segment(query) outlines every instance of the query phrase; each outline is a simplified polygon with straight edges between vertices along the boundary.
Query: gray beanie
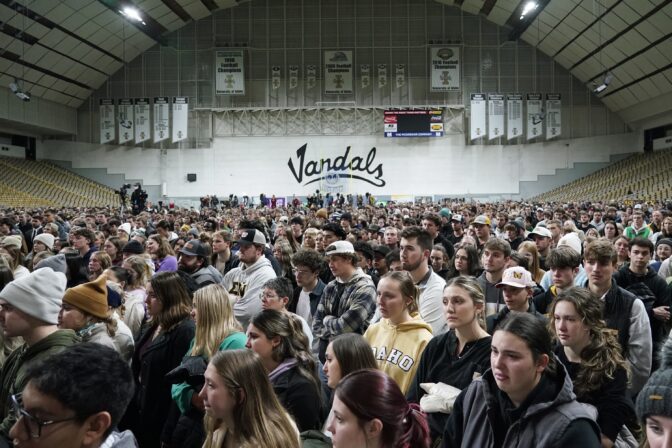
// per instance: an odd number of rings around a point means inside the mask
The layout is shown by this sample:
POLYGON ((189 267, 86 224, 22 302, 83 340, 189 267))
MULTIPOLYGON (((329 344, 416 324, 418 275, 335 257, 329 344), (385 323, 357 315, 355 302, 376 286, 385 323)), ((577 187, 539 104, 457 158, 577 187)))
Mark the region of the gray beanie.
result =
POLYGON ((66 286, 67 280, 65 275, 50 268, 39 268, 27 276, 13 281, 6 285, 0 293, 0 298, 14 307, 31 316, 44 322, 54 325, 58 323, 58 316, 66 286))
POLYGON ((59 255, 52 256, 40 261, 35 267, 36 269, 45 268, 50 268, 57 272, 65 274, 67 273, 67 267, 66 258, 64 254, 57 254, 59 255))
POLYGON ((663 346, 660 353, 661 359, 661 364, 659 369, 653 373, 637 397, 636 404, 636 410, 639 420, 643 421, 647 416, 656 415, 672 418, 672 338, 668 338, 663 346))

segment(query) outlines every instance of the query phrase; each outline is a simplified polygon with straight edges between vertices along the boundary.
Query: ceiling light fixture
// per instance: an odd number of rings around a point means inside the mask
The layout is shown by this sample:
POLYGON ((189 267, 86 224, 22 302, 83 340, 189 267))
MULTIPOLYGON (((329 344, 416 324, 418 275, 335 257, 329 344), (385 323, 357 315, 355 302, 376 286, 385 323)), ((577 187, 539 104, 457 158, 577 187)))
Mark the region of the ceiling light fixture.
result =
POLYGON ((602 83, 594 88, 593 93, 598 94, 606 90, 610 83, 613 78, 613 76, 611 72, 607 72, 604 77, 602 83))
POLYGON ((23 101, 27 102, 31 100, 31 96, 29 92, 24 92, 20 84, 19 85, 19 80, 15 78, 14 81, 9 83, 9 87, 12 92, 16 96, 23 101))
POLYGON ((142 18, 139 11, 135 8, 133 7, 127 6, 120 10, 119 11, 120 13, 129 19, 138 22, 142 23, 143 25, 147 25, 146 24, 142 18))
POLYGON ((522 20, 531 12, 535 10, 538 6, 537 2, 533 1, 529 1, 524 5, 523 9, 521 13, 520 20, 522 20))

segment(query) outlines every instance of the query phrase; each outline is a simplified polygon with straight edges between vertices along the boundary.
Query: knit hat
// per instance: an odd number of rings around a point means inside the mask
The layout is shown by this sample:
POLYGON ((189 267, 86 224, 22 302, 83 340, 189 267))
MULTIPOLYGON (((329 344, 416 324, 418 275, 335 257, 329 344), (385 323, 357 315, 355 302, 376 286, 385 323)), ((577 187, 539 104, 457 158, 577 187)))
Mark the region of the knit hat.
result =
POLYGON ((647 416, 656 415, 672 418, 672 338, 668 338, 663 346, 661 353, 661 364, 659 369, 652 374, 642 390, 638 394, 636 402, 636 410, 639 420, 643 421, 647 416))
POLYGON ((64 254, 57 254, 59 255, 52 256, 38 262, 35 267, 36 269, 45 268, 50 268, 55 271, 65 274, 67 273, 67 265, 66 258, 64 254))
POLYGON ((450 218, 452 214, 450 209, 446 208, 442 208, 439 212, 439 215, 443 217, 450 218))
POLYGON ((0 293, 0 298, 16 308, 29 315, 44 322, 54 325, 58 323, 58 317, 67 280, 64 274, 48 267, 38 269, 26 276, 13 281, 6 285, 0 293))
POLYGON ((55 241, 55 237, 52 235, 47 233, 43 233, 38 235, 33 239, 33 243, 37 242, 41 242, 43 244, 48 248, 46 249, 52 250, 55 241))
POLYGON ((108 306, 108 292, 105 276, 100 276, 97 280, 79 285, 72 288, 67 289, 63 297, 63 302, 73 306, 90 315, 103 319, 109 317, 108 306))
POLYGON ((131 230, 131 224, 129 223, 122 223, 118 228, 118 230, 125 232, 126 234, 130 236, 131 230))
POLYGON ((563 236, 558 242, 557 247, 565 246, 570 248, 577 252, 580 255, 582 252, 582 245, 579 237, 576 233, 572 232, 563 236))
POLYGON ((672 247, 672 238, 660 238, 656 243, 655 248, 657 249, 659 245, 664 244, 669 246, 672 247))
POLYGON ((122 253, 140 254, 144 253, 144 249, 141 243, 136 240, 131 240, 122 248, 122 253))
POLYGON ((8 247, 17 249, 21 249, 22 245, 22 240, 21 236, 17 235, 10 235, 5 237, 2 241, 2 247, 8 247))

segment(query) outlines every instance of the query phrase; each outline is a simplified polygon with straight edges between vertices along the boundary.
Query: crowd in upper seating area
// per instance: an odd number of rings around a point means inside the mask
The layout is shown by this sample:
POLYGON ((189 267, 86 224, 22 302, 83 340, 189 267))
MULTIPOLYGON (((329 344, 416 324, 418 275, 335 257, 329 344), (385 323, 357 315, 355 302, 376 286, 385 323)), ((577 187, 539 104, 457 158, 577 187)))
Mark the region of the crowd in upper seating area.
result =
POLYGON ((672 298, 672 203, 535 203, 517 202, 483 203, 448 199, 438 203, 378 203, 368 195, 365 201, 292 201, 286 206, 204 202, 201 210, 155 206, 149 202, 137 215, 114 208, 78 209, 8 209, 0 212, 0 325, 3 331, 0 358, 0 446, 155 447, 385 447, 474 446, 607 447, 672 447, 672 348, 670 310, 672 298))

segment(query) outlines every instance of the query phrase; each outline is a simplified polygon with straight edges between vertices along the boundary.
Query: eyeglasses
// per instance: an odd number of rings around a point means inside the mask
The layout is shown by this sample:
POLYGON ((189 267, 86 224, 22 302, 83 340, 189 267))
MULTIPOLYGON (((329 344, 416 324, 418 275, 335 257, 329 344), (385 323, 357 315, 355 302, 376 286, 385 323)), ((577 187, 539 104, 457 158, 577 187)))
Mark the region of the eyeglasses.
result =
POLYGON ((13 411, 17 419, 17 421, 23 419, 25 429, 32 439, 36 439, 41 437, 43 427, 59 423, 76 420, 78 417, 72 417, 63 419, 42 421, 33 416, 23 408, 22 398, 20 393, 11 396, 13 411))

